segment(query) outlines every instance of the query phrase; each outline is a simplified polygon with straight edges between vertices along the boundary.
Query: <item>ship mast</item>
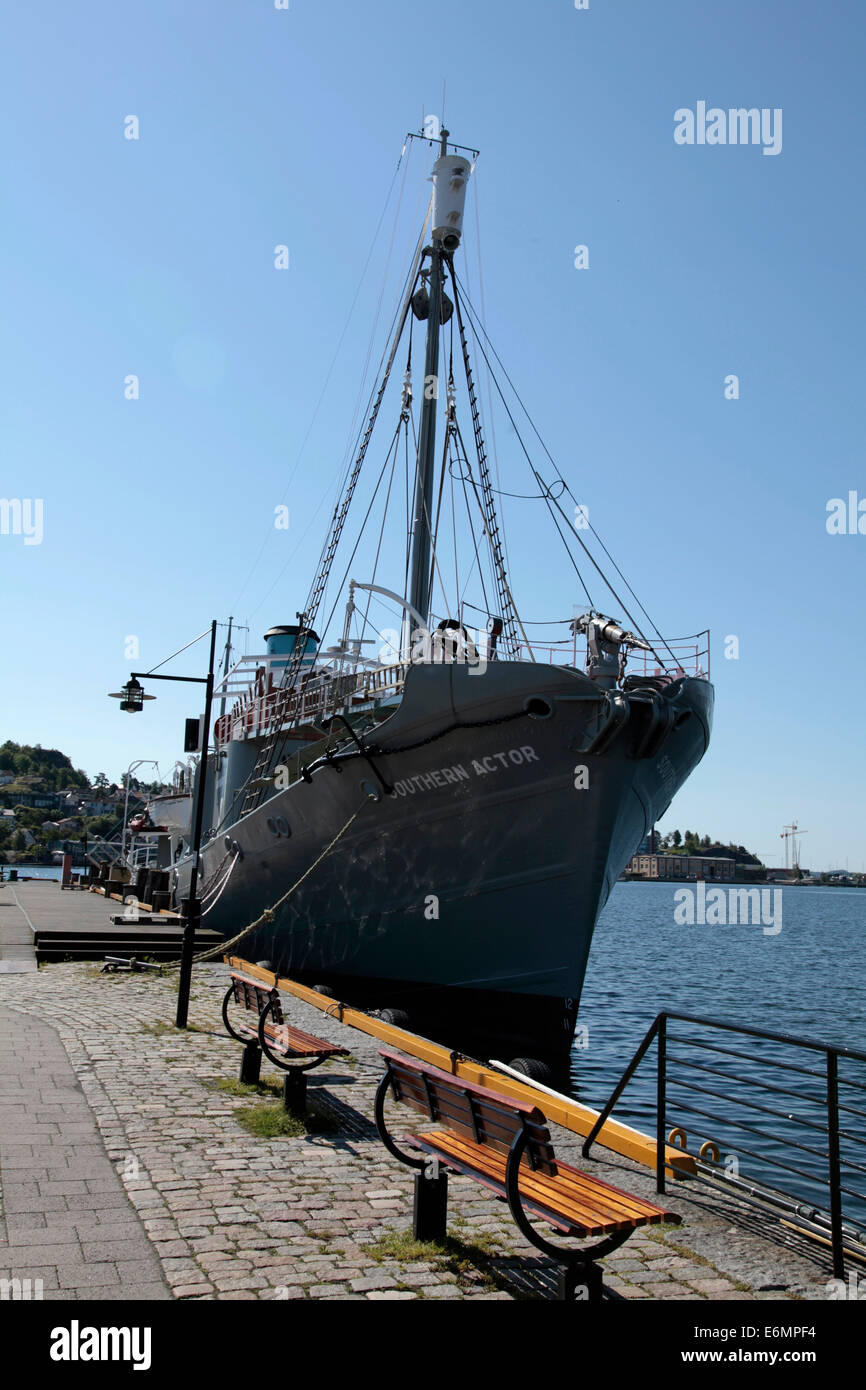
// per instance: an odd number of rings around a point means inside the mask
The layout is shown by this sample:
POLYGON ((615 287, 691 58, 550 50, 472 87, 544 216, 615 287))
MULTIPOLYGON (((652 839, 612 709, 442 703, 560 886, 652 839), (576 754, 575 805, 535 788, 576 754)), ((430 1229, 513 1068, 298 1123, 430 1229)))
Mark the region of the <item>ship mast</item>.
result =
POLYGON ((426 250, 429 262, 426 314, 427 323, 423 399, 419 432, 410 559, 408 600, 425 622, 429 625, 431 572, 432 518, 440 337, 442 314, 444 264, 459 244, 466 187, 471 166, 463 157, 447 155, 448 129, 441 130, 440 153, 433 170, 432 244, 426 250))

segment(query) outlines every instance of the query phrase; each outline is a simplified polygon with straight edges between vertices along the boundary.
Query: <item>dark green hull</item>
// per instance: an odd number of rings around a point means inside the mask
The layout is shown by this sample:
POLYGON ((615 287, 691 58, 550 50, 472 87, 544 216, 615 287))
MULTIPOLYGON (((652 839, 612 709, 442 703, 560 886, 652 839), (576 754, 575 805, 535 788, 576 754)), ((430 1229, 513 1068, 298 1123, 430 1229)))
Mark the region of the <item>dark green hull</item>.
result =
MULTIPOLYGON (((714 695, 708 682, 687 677, 664 687, 608 697, 577 670, 497 661, 481 676, 460 665, 421 665, 410 670, 400 708, 369 737, 375 766, 394 791, 367 800, 377 776, 357 750, 279 792, 212 840, 203 851, 205 925, 233 936, 286 893, 360 806, 359 815, 339 842, 268 924, 237 948, 248 959, 268 959, 279 972, 308 982, 329 984, 340 997, 371 1007, 404 1007, 413 1026, 463 1049, 507 1060, 516 1053, 549 1057, 570 1045, 595 922, 616 880, 636 848, 707 749, 714 695), (220 893, 227 852, 224 836, 242 848, 220 893), (274 831, 282 817, 290 834, 274 831)), ((187 875, 180 865, 178 891, 182 897, 187 875)))

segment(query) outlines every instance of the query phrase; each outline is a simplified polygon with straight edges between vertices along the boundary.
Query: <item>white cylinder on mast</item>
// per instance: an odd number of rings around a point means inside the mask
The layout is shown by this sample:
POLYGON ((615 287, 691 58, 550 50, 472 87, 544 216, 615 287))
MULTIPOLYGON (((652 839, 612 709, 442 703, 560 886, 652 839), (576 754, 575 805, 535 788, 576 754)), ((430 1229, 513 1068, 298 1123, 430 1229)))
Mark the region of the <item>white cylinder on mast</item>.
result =
POLYGON ((456 249, 462 233, 463 217, 467 183, 471 172, 471 164, 465 157, 453 155, 442 155, 435 162, 432 175, 433 189, 433 210, 432 235, 434 239, 441 242, 447 252, 456 249))

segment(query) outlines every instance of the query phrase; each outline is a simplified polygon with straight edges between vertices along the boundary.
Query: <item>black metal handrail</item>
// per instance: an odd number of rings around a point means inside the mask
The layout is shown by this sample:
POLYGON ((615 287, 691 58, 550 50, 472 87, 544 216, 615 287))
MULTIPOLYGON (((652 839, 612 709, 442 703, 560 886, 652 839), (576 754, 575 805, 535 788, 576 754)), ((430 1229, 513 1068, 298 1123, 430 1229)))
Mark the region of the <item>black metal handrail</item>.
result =
MULTIPOLYGON (((677 1099, 678 1110, 745 1132, 773 1145, 780 1143, 827 1164, 828 1211, 824 1213, 789 1202, 788 1207, 829 1232, 834 1276, 844 1279, 846 1235, 850 1240, 853 1228, 844 1224, 844 1196, 866 1204, 866 1194, 843 1182, 843 1172, 866 1173, 866 1166, 841 1154, 840 1139, 860 1143, 860 1136, 840 1126, 840 1114, 864 1117, 864 1112, 851 1103, 846 1092, 840 1101, 840 1086, 866 1091, 866 1081, 839 1075, 839 1060, 866 1063, 866 1052, 719 1019, 664 1011, 658 1014, 640 1043, 583 1144, 582 1153, 586 1156, 653 1043, 657 1041, 656 1095, 656 1191, 665 1193, 667 1160, 666 1121, 669 1087, 676 1086, 689 1093, 692 1103, 677 1099), (809 1067, 766 1055, 760 1056, 704 1038, 689 1038, 668 1030, 670 1020, 822 1054, 824 1067, 809 1067), (822 1093, 818 1095, 780 1085, 761 1077, 723 1070, 723 1059, 731 1057, 821 1081, 822 1093), (704 1107, 704 1096, 746 1109, 761 1118, 757 1124, 704 1107), (818 1109, 820 1117, 775 1109, 767 1097, 786 1096, 818 1109), (807 1133, 796 1139, 766 1132, 762 1117, 802 1126, 807 1133), (719 1065, 671 1054, 670 1045, 698 1048, 713 1055, 719 1065), (737 1091, 714 1089, 718 1077, 742 1090, 757 1089, 761 1094, 760 1101, 737 1091), (672 1074, 675 1066, 706 1074, 706 1085, 672 1074), (816 1132, 825 1137, 826 1148, 802 1141, 816 1132)), ((816 1172, 737 1143, 738 1152, 813 1184, 824 1182, 816 1172)), ((726 1181, 739 1190, 771 1200, 789 1197, 784 1188, 747 1186, 708 1164, 698 1165, 698 1175, 726 1181)))

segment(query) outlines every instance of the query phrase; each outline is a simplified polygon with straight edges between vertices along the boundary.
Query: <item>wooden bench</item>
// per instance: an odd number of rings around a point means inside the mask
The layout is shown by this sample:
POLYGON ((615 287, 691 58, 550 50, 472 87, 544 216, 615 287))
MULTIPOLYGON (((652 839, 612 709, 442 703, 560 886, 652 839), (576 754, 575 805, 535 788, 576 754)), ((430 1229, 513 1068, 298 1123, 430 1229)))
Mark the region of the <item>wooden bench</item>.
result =
POLYGON ((558 1299, 598 1301, 602 1296, 602 1272, 595 1262, 619 1247, 639 1226, 680 1222, 681 1218, 556 1159, 545 1117, 536 1106, 459 1078, 388 1049, 379 1050, 386 1067, 376 1095, 375 1115, 378 1132, 387 1150, 401 1162, 415 1169, 413 1231, 416 1240, 442 1240, 446 1232, 448 1170, 471 1177, 508 1203, 514 1221, 527 1240, 558 1263, 558 1299), (388 1093, 443 1127, 407 1136, 404 1141, 415 1153, 401 1152, 386 1127, 384 1109, 388 1093), (564 1245, 544 1237, 530 1221, 530 1216, 566 1238, 598 1241, 587 1249, 564 1245))
POLYGON ((286 1072, 283 1095, 285 1108, 292 1114, 300 1117, 305 1113, 306 1083, 305 1073, 334 1055, 347 1056, 349 1051, 295 1028, 285 1021, 279 991, 233 969, 230 973, 231 982, 223 1000, 222 1018, 229 1035, 244 1045, 239 1076, 241 1083, 254 1084, 259 1081, 262 1054, 266 1055, 274 1065, 286 1072), (243 1017, 240 1022, 229 1020, 229 1006, 233 1002, 255 1018, 255 1024, 243 1017))

